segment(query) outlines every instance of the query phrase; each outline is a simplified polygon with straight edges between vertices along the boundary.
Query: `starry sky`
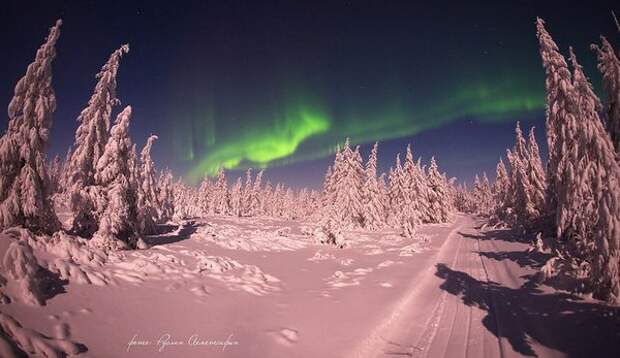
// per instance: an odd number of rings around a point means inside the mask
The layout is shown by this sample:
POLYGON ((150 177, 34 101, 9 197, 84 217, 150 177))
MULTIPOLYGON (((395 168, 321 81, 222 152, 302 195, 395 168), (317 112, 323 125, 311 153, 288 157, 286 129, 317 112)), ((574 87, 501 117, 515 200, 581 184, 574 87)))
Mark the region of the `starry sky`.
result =
MULTIPOLYGON (((379 140, 379 170, 387 171, 397 152, 403 152, 410 142, 415 156, 426 162, 435 154, 442 171, 470 183, 475 173, 486 171, 493 177, 496 162, 513 142, 515 121, 521 121, 524 128, 534 127, 544 153, 544 75, 539 59, 534 22, 539 15, 564 53, 571 44, 597 89, 601 85, 589 44, 605 34, 617 48, 620 41, 610 11, 620 12, 615 2, 588 2, 588 6, 565 6, 556 1, 471 2, 355 1, 206 1, 188 2, 180 1, 7 1, 0 10, 0 39, 5 53, 0 58, 0 99, 8 106, 16 81, 21 77, 56 18, 64 19, 54 67, 54 84, 58 103, 48 155, 64 154, 72 143, 78 115, 89 99, 95 84, 95 75, 114 49, 129 42, 131 51, 122 59, 118 77, 118 95, 123 105, 133 105, 132 138, 141 147, 151 132, 160 136, 152 151, 158 168, 168 168, 192 182, 225 166, 235 178, 246 168, 267 168, 266 178, 293 186, 319 188, 335 147, 347 137, 367 155, 373 142, 379 140)), ((4 115, 0 128, 7 128, 4 115)))

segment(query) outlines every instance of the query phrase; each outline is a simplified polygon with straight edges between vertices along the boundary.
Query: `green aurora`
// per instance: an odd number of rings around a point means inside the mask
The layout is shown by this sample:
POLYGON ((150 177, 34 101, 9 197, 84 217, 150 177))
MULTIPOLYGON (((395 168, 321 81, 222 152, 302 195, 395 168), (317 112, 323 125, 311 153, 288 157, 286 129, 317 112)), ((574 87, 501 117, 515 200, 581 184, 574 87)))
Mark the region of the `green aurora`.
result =
POLYGON ((462 82, 468 85, 457 86, 440 98, 409 100, 401 98, 347 108, 330 108, 310 96, 303 96, 287 103, 284 110, 270 110, 272 120, 259 119, 244 123, 243 127, 235 128, 234 135, 218 132, 214 113, 203 113, 203 119, 194 118, 200 136, 192 141, 199 142, 201 150, 196 154, 196 143, 185 141, 185 158, 196 163, 186 176, 194 183, 204 176, 216 174, 219 168, 231 169, 262 168, 277 166, 324 157, 333 153, 338 143, 342 143, 347 136, 353 144, 361 144, 411 136, 426 130, 440 127, 454 121, 467 118, 487 122, 498 122, 517 119, 526 120, 542 112, 544 105, 544 92, 541 83, 531 83, 525 78, 520 80, 506 80, 498 82, 462 82))

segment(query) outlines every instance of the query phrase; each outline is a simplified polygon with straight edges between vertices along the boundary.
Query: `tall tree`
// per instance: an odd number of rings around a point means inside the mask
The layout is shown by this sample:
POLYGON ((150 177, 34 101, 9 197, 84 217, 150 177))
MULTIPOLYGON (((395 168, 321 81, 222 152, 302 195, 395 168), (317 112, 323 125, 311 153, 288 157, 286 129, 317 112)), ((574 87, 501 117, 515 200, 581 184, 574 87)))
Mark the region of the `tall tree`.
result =
POLYGON ((535 136, 534 127, 531 127, 528 138, 527 152, 528 154, 527 161, 528 159, 528 178, 531 190, 530 196, 538 216, 546 214, 545 213, 546 174, 542 162, 538 145, 535 136))
POLYGON ((155 173, 155 167, 150 154, 153 143, 159 137, 152 135, 148 138, 144 147, 141 152, 141 156, 138 197, 137 206, 138 212, 139 228, 141 233, 150 234, 154 232, 157 219, 158 208, 160 207, 158 190, 155 173))
POLYGON ((377 159, 378 143, 375 143, 372 149, 366 166, 365 175, 365 179, 363 189, 363 194, 364 206, 363 210, 364 226, 369 229, 375 230, 385 225, 385 215, 384 206, 380 184, 377 178, 376 168, 377 164, 377 159))
POLYGON ((168 170, 164 170, 160 175, 158 180, 159 196, 158 200, 160 204, 158 212, 158 222, 165 223, 173 218, 174 212, 174 204, 173 179, 172 173, 168 170))
POLYGON ((537 29, 537 37, 539 41, 539 50, 546 76, 545 82, 546 92, 546 131, 549 155, 547 165, 548 179, 546 194, 546 209, 549 216, 554 217, 557 213, 558 199, 557 186, 561 185, 562 179, 560 175, 564 170, 561 161, 569 147, 560 144, 569 141, 571 133, 566 133, 566 129, 574 128, 573 124, 576 118, 571 101, 572 79, 567 63, 552 38, 546 30, 542 19, 538 18, 536 23, 537 29))
POLYGON ((432 222, 439 223, 448 222, 450 214, 452 210, 452 206, 445 178, 440 174, 434 157, 432 156, 427 177, 429 200, 428 210, 432 222))
POLYGON ((131 170, 129 163, 132 145, 128 131, 132 110, 128 105, 117 117, 104 151, 96 166, 95 177, 97 188, 101 191, 99 196, 104 198, 105 208, 103 209, 97 232, 93 236, 91 243, 98 247, 115 250, 135 246, 138 231, 137 204, 137 195, 130 182, 131 170))
POLYGON ((28 67, 26 73, 18 82, 15 88, 13 97, 8 107, 8 129, 0 139, 0 229, 20 225, 37 232, 51 233, 59 229, 60 224, 54 212, 50 199, 51 191, 47 169, 45 153, 52 124, 53 113, 56 108, 56 99, 52 84, 52 63, 56 55, 55 46, 60 34, 61 19, 50 30, 45 42, 37 51, 35 59, 28 67))
POLYGON ((570 57, 573 68, 574 103, 578 109, 578 116, 576 134, 567 162, 574 163, 573 167, 567 165, 568 187, 564 188, 559 207, 566 216, 561 215, 557 224, 559 231, 572 238, 579 251, 592 266, 593 290, 600 297, 615 303, 620 303, 620 169, 612 142, 606 132, 599 117, 601 105, 571 48, 570 57))
POLYGON ((605 37, 601 36, 601 47, 592 43, 591 48, 597 53, 598 61, 598 68, 603 77, 603 84, 608 96, 606 102, 607 124, 607 128, 610 134, 612 142, 615 147, 616 153, 620 154, 620 61, 617 56, 615 51, 612 46, 605 37))
POLYGON ((75 140, 68 166, 68 190, 71 196, 71 209, 73 213, 72 230, 81 235, 90 237, 96 229, 96 211, 93 202, 93 198, 89 197, 87 187, 95 184, 94 176, 97 163, 103 153, 109 138, 110 123, 113 107, 121 102, 116 98, 117 76, 120 60, 123 54, 129 51, 129 45, 123 45, 111 54, 108 60, 96 76, 98 80, 93 93, 87 104, 78 117, 79 125, 75 134, 75 140))
POLYGON ((510 189, 510 180, 503 160, 500 158, 496 168, 496 177, 492 187, 493 207, 493 215, 495 220, 500 221, 508 222, 509 208, 512 206, 509 195, 510 189))

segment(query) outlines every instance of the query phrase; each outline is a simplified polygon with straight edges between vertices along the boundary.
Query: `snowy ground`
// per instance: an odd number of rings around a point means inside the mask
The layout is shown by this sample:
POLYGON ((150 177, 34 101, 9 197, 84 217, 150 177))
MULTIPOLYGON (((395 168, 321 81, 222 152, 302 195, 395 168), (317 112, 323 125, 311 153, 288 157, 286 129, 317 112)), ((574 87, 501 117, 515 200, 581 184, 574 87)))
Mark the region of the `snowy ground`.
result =
MULTIPOLYGON (((407 240, 390 231, 376 233, 348 232, 352 247, 341 249, 316 244, 304 233, 312 224, 266 219, 207 218, 167 229, 168 233, 149 238, 150 249, 124 252, 102 259, 83 256, 77 248, 51 251, 32 245, 41 265, 61 274, 44 307, 29 306, 17 299, 0 307, 0 323, 5 329, 8 315, 54 344, 75 343, 85 357, 350 357, 399 356, 429 357, 562 356, 620 356, 620 309, 576 297, 536 284, 536 270, 546 258, 539 254, 527 252, 528 245, 514 240, 507 232, 476 229, 482 224, 472 217, 461 215, 451 224, 422 226, 419 231, 420 241, 407 240)), ((9 240, 0 239, 2 257, 9 240)), ((36 336, 32 331, 24 331, 25 338, 36 336)))

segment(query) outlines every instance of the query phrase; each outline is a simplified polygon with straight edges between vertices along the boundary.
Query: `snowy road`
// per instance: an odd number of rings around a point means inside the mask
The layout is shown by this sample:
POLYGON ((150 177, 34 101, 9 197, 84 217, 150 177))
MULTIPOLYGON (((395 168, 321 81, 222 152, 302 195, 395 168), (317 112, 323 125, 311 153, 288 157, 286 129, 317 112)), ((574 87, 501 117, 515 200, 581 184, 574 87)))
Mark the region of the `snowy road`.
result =
MULTIPOLYGON (((546 256, 528 252, 528 244, 517 240, 506 231, 479 230, 482 222, 470 216, 458 215, 452 224, 422 225, 417 234, 429 242, 404 239, 396 231, 366 232, 347 232, 353 245, 344 249, 314 243, 302 234, 303 224, 269 219, 213 217, 188 225, 166 235, 151 238, 152 249, 122 252, 100 267, 71 261, 69 282, 42 307, 32 307, 17 302, 2 306, 2 312, 11 315, 23 325, 49 337, 61 336, 83 345, 87 350, 81 356, 94 357, 422 357, 502 357, 525 356, 554 357, 571 356, 620 357, 620 310, 536 284, 536 273, 546 256), (217 343, 228 339, 236 344, 224 347, 217 343)), ((40 258, 61 267, 65 261, 49 258, 50 253, 37 252, 40 258)))
POLYGON ((381 326, 377 327, 351 356, 356 357, 410 356, 415 357, 516 357, 527 356, 550 357, 616 357, 620 356, 620 310, 558 292, 544 286, 537 287, 535 269, 545 261, 545 255, 527 252, 529 245, 518 241, 506 231, 482 231, 477 228, 483 224, 470 217, 461 216, 437 254, 434 265, 413 280, 411 289, 381 326))

